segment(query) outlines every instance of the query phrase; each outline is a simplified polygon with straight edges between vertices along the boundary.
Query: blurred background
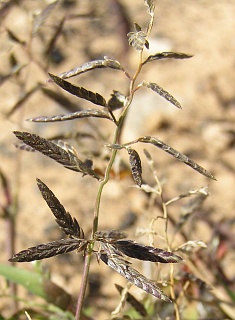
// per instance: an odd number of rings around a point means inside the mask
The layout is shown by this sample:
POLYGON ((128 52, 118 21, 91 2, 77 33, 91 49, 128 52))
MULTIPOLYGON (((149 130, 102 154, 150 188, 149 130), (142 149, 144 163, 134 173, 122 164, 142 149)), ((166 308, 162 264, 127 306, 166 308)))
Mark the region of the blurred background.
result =
MULTIPOLYGON (((52 241, 63 237, 36 186, 36 176, 45 182, 53 191, 68 211, 78 220, 88 238, 91 233, 94 204, 99 183, 93 179, 65 169, 39 153, 25 152, 14 147, 18 142, 12 132, 16 130, 32 132, 49 139, 65 139, 77 149, 82 160, 92 159, 97 170, 104 172, 109 152, 103 145, 111 142, 114 126, 105 119, 86 119, 42 124, 24 121, 29 118, 40 116, 51 116, 94 107, 89 102, 76 98, 48 81, 48 72, 58 75, 91 60, 103 59, 104 55, 119 61, 130 75, 134 75, 138 62, 138 52, 128 45, 126 34, 133 30, 133 22, 137 22, 144 31, 150 19, 142 0, 94 0, 28 1, 0 1, 0 170, 1 175, 0 198, 0 262, 5 264, 12 254, 42 242, 52 241)), ((201 240, 207 244, 208 263, 213 263, 214 270, 205 268, 204 275, 219 291, 217 298, 228 300, 226 292, 234 290, 234 262, 235 153, 235 33, 235 1, 191 0, 183 1, 157 0, 154 25, 149 40, 149 49, 144 51, 145 58, 157 52, 175 51, 194 55, 191 59, 181 60, 165 59, 146 64, 137 82, 145 80, 155 82, 173 95, 182 105, 181 111, 145 87, 137 92, 127 118, 122 136, 123 143, 145 135, 157 137, 172 147, 182 152, 213 173, 218 181, 210 181, 162 151, 152 147, 147 148, 155 162, 159 179, 163 183, 164 199, 169 200, 192 189, 208 186, 210 195, 202 206, 196 208, 183 230, 189 240, 201 240)), ((155 205, 150 206, 150 196, 139 189, 134 188, 126 152, 120 151, 114 166, 112 178, 105 188, 101 206, 100 229, 122 228, 128 230, 130 239, 149 244, 148 228, 152 219, 162 215, 162 209, 157 199, 155 205)), ((96 313, 97 319, 105 319, 118 303, 119 299, 112 283, 126 284, 125 280, 106 266, 98 265, 94 258, 87 299, 87 305, 96 313)), ((78 294, 83 266, 83 255, 70 254, 43 261, 43 268, 50 271, 54 282, 65 289, 75 299, 78 294)), ((71 79, 72 83, 102 95, 108 100, 114 89, 128 95, 129 79, 120 71, 109 69, 97 69, 71 79)), ((4 277, 0 277, 0 313, 7 317, 12 314, 12 301, 6 297, 9 289, 4 277)), ((143 152, 145 145, 135 145, 142 159, 144 183, 154 185, 154 179, 143 152)), ((154 230, 158 236, 154 240, 155 246, 164 247, 164 223, 160 220, 154 223, 154 230)), ((182 214, 182 206, 187 204, 188 199, 172 205, 170 211, 176 222, 182 214)), ((18 296, 29 297, 25 289, 18 288, 18 296)), ((175 239, 174 248, 184 242, 181 235, 175 239)), ((32 270, 29 263, 19 266, 32 270)), ((136 290, 137 296, 143 294, 136 290)))

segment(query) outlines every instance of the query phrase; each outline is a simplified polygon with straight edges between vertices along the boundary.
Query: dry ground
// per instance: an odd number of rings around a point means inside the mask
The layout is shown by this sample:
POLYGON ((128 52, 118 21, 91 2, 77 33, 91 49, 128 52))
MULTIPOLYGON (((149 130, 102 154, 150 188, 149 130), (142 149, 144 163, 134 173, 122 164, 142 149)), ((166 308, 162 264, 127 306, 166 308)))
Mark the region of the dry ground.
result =
MULTIPOLYGON (((46 7, 47 1, 24 1, 14 3, 1 12, 0 25, 0 158, 0 168, 9 181, 11 193, 18 196, 15 249, 17 251, 41 242, 51 241, 61 236, 48 209, 41 198, 34 179, 38 176, 52 189, 69 212, 75 216, 87 234, 91 231, 94 204, 98 183, 90 178, 69 171, 38 153, 19 152, 14 146, 15 140, 12 130, 25 130, 49 137, 76 132, 92 134, 97 140, 86 138, 76 139, 75 144, 83 158, 91 158, 102 150, 100 156, 104 159, 108 152, 102 148, 103 143, 111 141, 113 126, 103 120, 97 119, 48 124, 37 124, 24 122, 29 117, 67 113, 65 109, 38 90, 17 107, 18 100, 39 83, 49 89, 62 93, 54 84, 44 83, 48 77, 47 72, 58 74, 93 59, 100 59, 105 55, 120 61, 131 74, 135 71, 138 55, 134 49, 128 47, 125 35, 128 31, 128 24, 117 8, 115 1, 67 1, 63 1, 54 10, 36 35, 31 40, 32 28, 32 15, 46 7), (75 13, 83 15, 66 21, 63 26, 63 34, 56 40, 54 52, 50 54, 50 63, 45 50, 65 12, 69 15, 75 13), (19 73, 3 81, 5 75, 11 72, 13 64, 26 66, 19 73), (26 41, 24 45, 10 37, 10 30, 20 41, 26 41)), ((156 5, 156 19, 150 39, 150 49, 145 56, 161 51, 175 51, 193 54, 193 58, 186 60, 165 60, 146 65, 140 79, 155 82, 175 96, 182 106, 181 111, 146 89, 140 90, 136 95, 126 123, 122 138, 124 142, 146 135, 155 136, 188 155, 214 174, 218 181, 210 181, 163 152, 154 148, 148 148, 156 162, 159 177, 164 183, 164 196, 167 200, 189 190, 208 185, 210 194, 201 211, 196 213, 197 219, 190 221, 185 230, 192 240, 201 240, 211 245, 213 233, 222 223, 226 233, 232 237, 234 233, 235 181, 235 94, 234 90, 235 78, 235 2, 231 0, 216 1, 212 0, 157 0, 156 5), (202 219, 207 213, 215 225, 209 227, 202 219)), ((147 229, 152 218, 163 215, 158 206, 150 208, 149 199, 145 193, 134 187, 129 171, 122 180, 116 175, 105 188, 101 205, 100 228, 119 228, 132 212, 136 215, 136 222, 127 229, 131 238, 147 244, 150 240, 148 235, 141 235, 135 230, 147 229)), ((126 283, 121 277, 107 267, 97 264, 94 258, 92 266, 94 289, 97 281, 102 284, 98 295, 87 300, 95 306, 96 319, 106 319, 119 300, 112 283, 126 283)), ((63 258, 54 258, 43 262, 44 268, 50 268, 53 280, 64 288, 76 298, 80 284, 83 259, 71 254, 63 258)), ((99 93, 108 100, 113 89, 127 94, 128 82, 119 71, 99 69, 72 79, 73 83, 99 93)), ((129 22, 137 22, 143 27, 147 24, 148 16, 142 1, 122 0, 129 22)), ((8 236, 5 219, 1 217, 0 225, 1 262, 5 264, 10 254, 5 249, 8 236)), ((234 254, 232 250, 221 263, 228 277, 234 278, 234 254)), ((137 147, 143 162, 143 179, 150 184, 154 183, 141 146, 137 147)), ((154 244, 161 247, 165 243, 160 239, 164 234, 164 224, 159 220, 153 224, 158 237, 154 237, 154 244)), ((85 108, 91 105, 64 93, 75 105, 85 108)), ((182 202, 172 206, 171 213, 177 220, 182 202)), ((0 307, 0 313, 10 314, 8 302, 4 300, 4 305, 0 307)), ((100 169, 104 169, 105 161, 94 159, 100 169)), ((175 247, 183 242, 180 236, 174 242, 175 247)), ((124 152, 119 152, 126 164, 128 160, 124 152)), ((140 290, 131 289, 140 298, 140 290)), ((1 203, 5 201, 4 195, 0 194, 1 203)), ((4 6, 5 1, 1 1, 0 6, 4 6)), ((2 289, 4 284, 0 277, 2 289)))

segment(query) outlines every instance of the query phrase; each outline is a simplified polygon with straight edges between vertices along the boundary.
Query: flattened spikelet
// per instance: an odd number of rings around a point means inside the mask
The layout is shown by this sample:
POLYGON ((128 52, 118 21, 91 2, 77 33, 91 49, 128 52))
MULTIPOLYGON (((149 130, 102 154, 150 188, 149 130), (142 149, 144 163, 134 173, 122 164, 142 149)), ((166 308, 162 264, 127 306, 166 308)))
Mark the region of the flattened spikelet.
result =
POLYGON ((38 187, 44 199, 51 210, 56 219, 56 221, 64 233, 72 238, 83 239, 84 239, 84 233, 82 229, 79 225, 76 219, 71 217, 71 216, 65 209, 58 199, 56 197, 52 191, 39 179, 37 179, 37 181, 38 187))
POLYGON ((141 274, 137 271, 135 269, 131 268, 127 261, 123 259, 114 257, 107 254, 101 254, 100 256, 101 260, 128 280, 129 281, 146 292, 151 294, 158 298, 167 302, 171 302, 171 301, 161 290, 156 284, 156 283, 148 279, 141 274))
POLYGON ((165 263, 177 263, 183 260, 180 256, 174 254, 174 253, 157 248, 140 244, 130 240, 118 240, 116 241, 111 243, 112 246, 116 249, 117 249, 123 254, 132 258, 139 259, 139 260, 156 262, 165 263))
POLYGON ((99 176, 82 161, 81 161, 73 151, 72 152, 73 148, 68 148, 66 149, 49 140, 43 138, 37 135, 26 132, 13 131, 18 139, 22 141, 29 146, 45 155, 61 164, 65 167, 69 169, 74 171, 83 173, 83 175, 89 175, 99 180, 99 176))
POLYGON ((80 251, 84 250, 87 245, 88 242, 84 240, 72 239, 62 239, 51 242, 45 243, 44 243, 34 247, 31 247, 16 254, 8 261, 13 262, 30 262, 35 260, 39 260, 52 257, 58 255, 70 252, 75 250, 79 250, 80 251))
POLYGON ((173 156, 174 157, 180 161, 191 167, 193 169, 203 175, 214 180, 216 180, 214 176, 212 174, 192 160, 185 155, 181 153, 175 149, 166 144, 160 140, 156 138, 149 136, 144 136, 146 137, 139 138, 138 141, 146 143, 149 143, 154 145, 173 156))
POLYGON ((129 148, 128 147, 129 160, 131 167, 131 168, 133 179, 138 186, 141 187, 142 183, 142 171, 141 160, 139 155, 136 150, 129 148))

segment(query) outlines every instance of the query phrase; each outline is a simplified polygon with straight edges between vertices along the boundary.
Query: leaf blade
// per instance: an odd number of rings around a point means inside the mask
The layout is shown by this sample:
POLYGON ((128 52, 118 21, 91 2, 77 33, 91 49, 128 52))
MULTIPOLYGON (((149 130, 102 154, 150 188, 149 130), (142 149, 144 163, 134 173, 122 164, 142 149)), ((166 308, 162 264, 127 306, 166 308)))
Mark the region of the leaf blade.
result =
POLYGON ((8 280, 21 285, 27 289, 27 290, 35 295, 40 297, 46 299, 46 294, 44 290, 42 285, 43 283, 43 278, 41 274, 13 266, 10 266, 6 264, 0 264, 0 274, 6 278, 8 280))

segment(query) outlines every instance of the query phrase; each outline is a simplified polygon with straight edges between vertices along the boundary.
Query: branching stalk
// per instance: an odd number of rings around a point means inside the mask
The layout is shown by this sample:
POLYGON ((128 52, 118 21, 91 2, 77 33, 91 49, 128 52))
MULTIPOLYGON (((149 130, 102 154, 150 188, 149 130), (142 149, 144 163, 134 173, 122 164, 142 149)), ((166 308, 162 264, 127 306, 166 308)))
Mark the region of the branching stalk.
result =
MULTIPOLYGON (((142 56, 143 50, 140 50, 139 61, 138 67, 130 83, 130 89, 129 96, 122 112, 120 116, 118 121, 116 122, 117 126, 115 130, 112 144, 117 144, 119 141, 125 119, 130 105, 133 99, 134 94, 135 90, 133 89, 136 80, 141 70, 142 66, 142 56)), ((104 178, 101 182, 99 186, 95 204, 94 213, 92 234, 91 235, 91 240, 94 240, 94 235, 98 228, 100 208, 101 199, 104 186, 108 183, 111 169, 116 157, 117 151, 118 150, 112 149, 111 158, 110 156, 109 162, 106 169, 104 178)), ((78 300, 77 302, 76 315, 75 319, 78 320, 81 318, 82 307, 85 295, 86 288, 89 274, 89 270, 91 261, 92 250, 94 245, 94 241, 91 245, 90 251, 86 253, 83 273, 81 285, 78 300)))

